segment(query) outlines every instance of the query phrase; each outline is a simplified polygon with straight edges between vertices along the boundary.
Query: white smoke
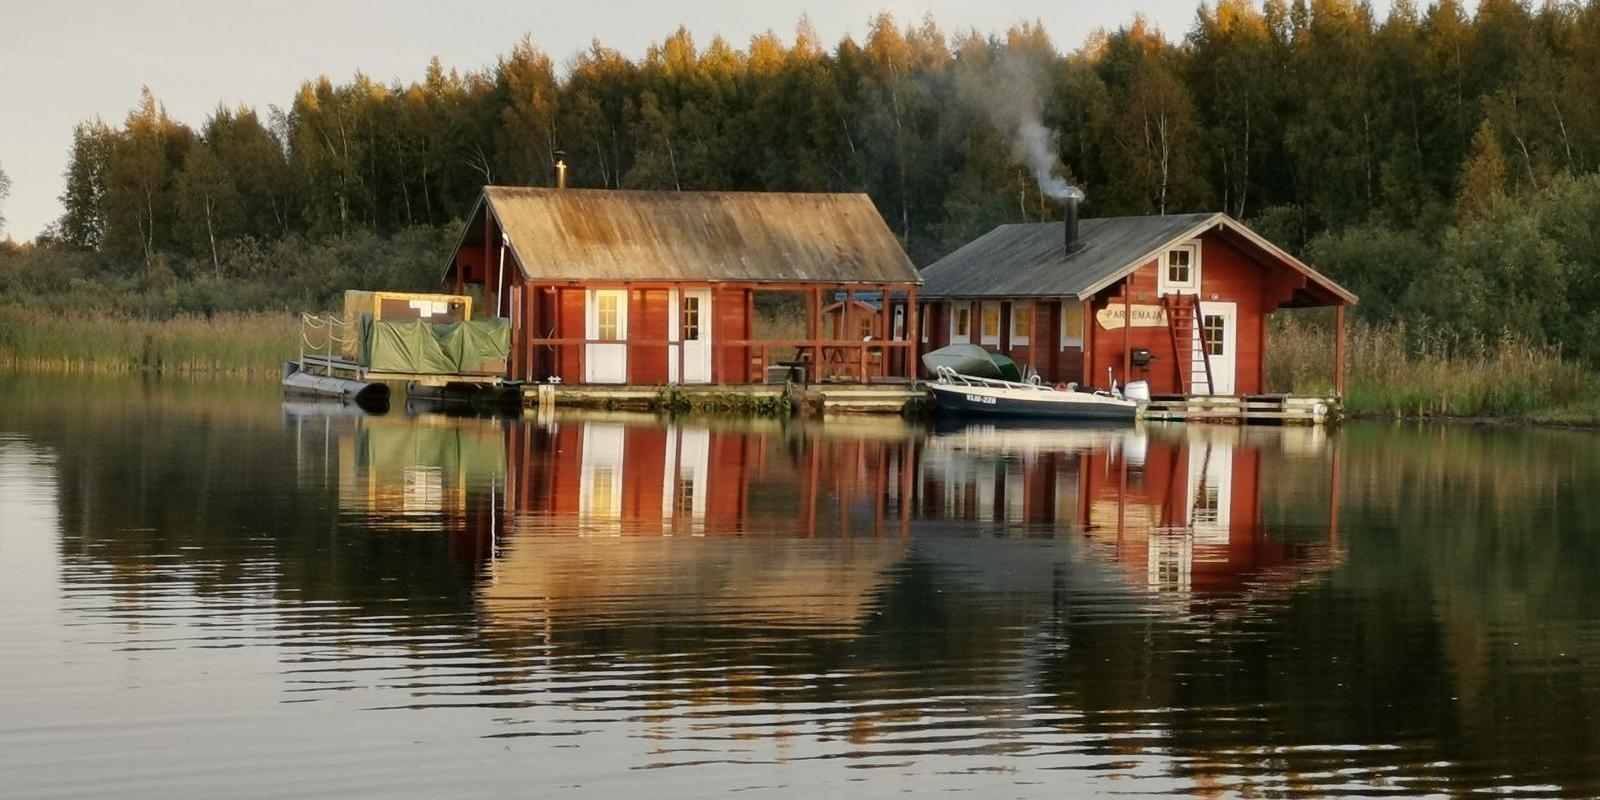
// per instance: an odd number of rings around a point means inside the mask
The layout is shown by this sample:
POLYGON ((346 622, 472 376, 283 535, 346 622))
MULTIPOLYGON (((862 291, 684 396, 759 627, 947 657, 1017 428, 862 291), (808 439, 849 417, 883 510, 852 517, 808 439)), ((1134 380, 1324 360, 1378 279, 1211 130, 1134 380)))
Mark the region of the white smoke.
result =
POLYGON ((969 76, 957 89, 968 104, 983 112, 1003 135, 1011 139, 1011 157, 1018 164, 1029 170, 1043 194, 1059 202, 1084 200, 1084 193, 1063 176, 1066 171, 1057 156, 1056 133, 1042 123, 1043 100, 1040 88, 1044 80, 1040 65, 1021 56, 1006 52, 983 76, 969 76))

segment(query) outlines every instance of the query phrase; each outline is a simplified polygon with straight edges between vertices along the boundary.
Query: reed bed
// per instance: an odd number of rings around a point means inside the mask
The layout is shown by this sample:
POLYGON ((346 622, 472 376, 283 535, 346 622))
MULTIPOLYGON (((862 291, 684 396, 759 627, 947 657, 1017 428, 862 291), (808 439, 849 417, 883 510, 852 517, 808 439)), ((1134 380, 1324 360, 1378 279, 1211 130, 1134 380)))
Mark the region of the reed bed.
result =
MULTIPOLYGON (((1421 326, 1399 323, 1374 325, 1357 323, 1348 327, 1346 340, 1345 409, 1352 414, 1403 417, 1485 417, 1592 424, 1600 421, 1600 405, 1590 399, 1600 387, 1600 374, 1562 355, 1559 347, 1541 344, 1511 332, 1494 339, 1462 337, 1421 326)), ((1332 385, 1333 335, 1324 321, 1298 319, 1292 315, 1277 315, 1268 334, 1268 389, 1307 394, 1327 392, 1332 385)))
POLYGON ((151 372, 177 374, 208 373, 253 376, 279 375, 284 361, 298 354, 298 320, 293 314, 260 312, 219 314, 210 317, 182 316, 165 319, 145 319, 107 314, 62 315, 14 307, 0 307, 0 366, 66 372, 151 372))

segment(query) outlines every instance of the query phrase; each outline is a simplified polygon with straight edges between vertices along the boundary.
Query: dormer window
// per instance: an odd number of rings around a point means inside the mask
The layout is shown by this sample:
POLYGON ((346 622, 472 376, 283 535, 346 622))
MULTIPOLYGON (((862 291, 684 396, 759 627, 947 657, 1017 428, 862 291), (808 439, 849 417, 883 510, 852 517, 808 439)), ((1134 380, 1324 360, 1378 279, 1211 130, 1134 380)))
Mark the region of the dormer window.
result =
POLYGON ((1198 293, 1200 285, 1200 250, 1198 242, 1191 242, 1172 248, 1166 252, 1162 261, 1159 265, 1159 294, 1198 293))

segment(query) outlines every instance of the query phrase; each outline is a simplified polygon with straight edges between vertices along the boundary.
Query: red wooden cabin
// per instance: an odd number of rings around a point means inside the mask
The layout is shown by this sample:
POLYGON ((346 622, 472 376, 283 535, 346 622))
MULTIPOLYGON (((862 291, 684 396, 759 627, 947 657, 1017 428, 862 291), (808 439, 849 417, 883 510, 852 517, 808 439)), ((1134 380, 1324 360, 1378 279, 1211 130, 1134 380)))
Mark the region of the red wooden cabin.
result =
POLYGON ((1090 219, 1081 222, 1002 225, 924 269, 922 341, 929 349, 969 341, 1033 366, 1045 380, 1099 387, 1145 379, 1157 395, 1246 395, 1264 392, 1268 317, 1276 309, 1330 306, 1336 309, 1334 392, 1342 395, 1343 312, 1357 297, 1224 213, 1090 219))
MULTIPOLYGON (((769 365, 820 364, 805 377, 868 380, 874 374, 904 380, 913 375, 918 343, 907 334, 865 341, 823 329, 823 301, 839 292, 893 298, 901 316, 913 318, 920 276, 870 201, 862 194, 667 192, 487 186, 470 216, 446 268, 445 285, 459 294, 475 286, 484 295, 483 315, 507 317, 512 323, 513 352, 508 377, 531 381, 637 385, 750 383, 764 380, 769 365), (761 339, 755 332, 755 294, 762 291, 799 293, 806 299, 802 335, 783 339, 761 339)), ((841 330, 854 330, 853 318, 841 330)))

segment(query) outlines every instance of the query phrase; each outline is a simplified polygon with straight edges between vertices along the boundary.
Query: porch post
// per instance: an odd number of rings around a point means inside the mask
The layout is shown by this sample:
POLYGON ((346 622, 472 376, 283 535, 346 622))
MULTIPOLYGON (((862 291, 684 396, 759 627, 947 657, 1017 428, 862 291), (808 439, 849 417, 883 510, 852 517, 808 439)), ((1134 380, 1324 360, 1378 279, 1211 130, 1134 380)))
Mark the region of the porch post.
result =
POLYGON ((1082 355, 1080 373, 1080 386, 1087 388, 1092 386, 1091 377, 1096 325, 1093 316, 1093 299, 1084 299, 1082 303, 1083 328, 1081 342, 1081 349, 1082 355))
MULTIPOLYGON (((676 342, 677 366, 675 384, 681 385, 685 383, 685 375, 686 359, 685 354, 686 344, 682 336, 685 322, 683 318, 685 304, 684 293, 686 288, 681 284, 669 291, 669 297, 673 302, 674 307, 669 309, 668 316, 669 323, 668 342, 676 342)), ((696 323, 701 326, 705 326, 705 321, 711 319, 711 308, 705 308, 698 311, 701 317, 696 323)))
POLYGON ((806 290, 807 319, 806 324, 806 337, 809 342, 808 352, 811 360, 805 379, 806 384, 821 382, 821 350, 817 343, 820 338, 820 288, 810 285, 806 290))
POLYGON ((1131 330, 1132 326, 1131 305, 1131 292, 1133 276, 1131 273, 1124 283, 1123 288, 1124 321, 1123 330, 1123 382, 1124 388, 1131 378, 1131 330))
POLYGON ((1335 309, 1335 339, 1334 362, 1334 394, 1342 399, 1344 392, 1345 333, 1345 308, 1342 304, 1335 309))
MULTIPOLYGON (((744 318, 744 338, 747 342, 753 340, 754 322, 754 289, 748 288, 744 290, 745 313, 744 318)), ((764 357, 762 363, 763 374, 752 378, 749 368, 752 357, 755 352, 755 347, 747 345, 745 349, 744 370, 746 383, 757 382, 765 383, 765 370, 767 366, 764 357)))
POLYGON ((921 332, 921 326, 920 315, 917 302, 917 289, 915 285, 909 285, 907 291, 907 308, 905 334, 909 343, 905 351, 906 357, 906 377, 911 380, 915 380, 919 372, 917 366, 921 332))
POLYGON ((623 337, 623 348, 625 363, 624 382, 628 385, 633 385, 634 361, 632 347, 630 343, 633 338, 633 329, 635 320, 634 293, 631 283, 623 283, 626 330, 623 337))

